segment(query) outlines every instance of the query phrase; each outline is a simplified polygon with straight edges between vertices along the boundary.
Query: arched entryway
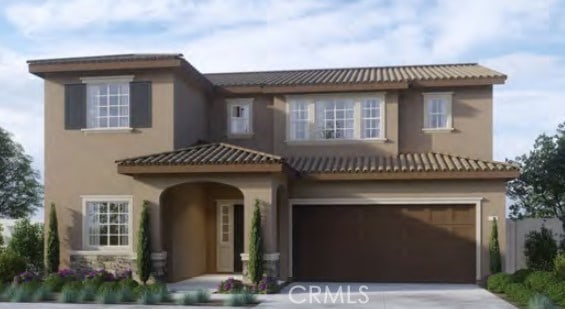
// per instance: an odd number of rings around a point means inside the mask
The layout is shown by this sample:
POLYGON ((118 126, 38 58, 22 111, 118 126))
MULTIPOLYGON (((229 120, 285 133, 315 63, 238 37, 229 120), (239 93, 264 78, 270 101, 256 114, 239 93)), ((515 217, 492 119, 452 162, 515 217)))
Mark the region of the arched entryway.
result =
POLYGON ((167 281, 174 282, 209 273, 226 273, 241 272, 241 260, 240 255, 244 250, 243 245, 244 241, 243 236, 244 225, 243 194, 239 189, 233 186, 214 182, 192 182, 179 184, 168 188, 161 193, 160 200, 162 219, 162 231, 164 248, 167 253, 167 281))

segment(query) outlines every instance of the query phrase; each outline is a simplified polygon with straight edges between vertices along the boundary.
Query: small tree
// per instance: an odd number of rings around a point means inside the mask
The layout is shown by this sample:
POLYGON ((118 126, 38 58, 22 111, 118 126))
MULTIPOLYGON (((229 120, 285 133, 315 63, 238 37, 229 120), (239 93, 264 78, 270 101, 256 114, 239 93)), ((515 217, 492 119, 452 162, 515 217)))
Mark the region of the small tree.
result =
POLYGON ((150 276, 152 267, 151 256, 150 228, 149 215, 149 211, 148 209, 149 205, 149 201, 144 201, 141 216, 138 234, 137 255, 137 269, 139 277, 143 284, 145 285, 150 276))
POLYGON ((0 250, 4 247, 5 243, 3 233, 4 229, 2 224, 0 224, 0 250))
POLYGON ((52 202, 49 217, 48 235, 47 246, 46 269, 48 273, 54 273, 58 271, 60 259, 60 247, 58 231, 58 222, 56 212, 55 204, 52 202))
POLYGON ((263 271, 263 245, 262 241, 261 220, 261 212, 259 206, 260 202, 256 199, 252 222, 250 237, 249 260, 248 270, 249 278, 252 282, 256 284, 262 279, 263 271))
POLYGON ((39 223, 32 224, 29 219, 25 218, 17 221, 14 227, 13 233, 8 246, 12 251, 25 258, 28 265, 28 268, 34 271, 41 271, 44 267, 44 243, 43 224, 39 223))
POLYGON ((501 257, 499 244, 498 237, 498 230, 496 217, 493 221, 492 226, 490 238, 489 248, 490 258, 490 270, 491 274, 495 274, 502 271, 501 262, 501 257))
POLYGON ((532 231, 526 235, 524 254, 526 258, 526 263, 528 268, 533 270, 550 271, 554 269, 554 260, 557 254, 557 245, 551 231, 543 226, 542 225, 540 231, 532 231))

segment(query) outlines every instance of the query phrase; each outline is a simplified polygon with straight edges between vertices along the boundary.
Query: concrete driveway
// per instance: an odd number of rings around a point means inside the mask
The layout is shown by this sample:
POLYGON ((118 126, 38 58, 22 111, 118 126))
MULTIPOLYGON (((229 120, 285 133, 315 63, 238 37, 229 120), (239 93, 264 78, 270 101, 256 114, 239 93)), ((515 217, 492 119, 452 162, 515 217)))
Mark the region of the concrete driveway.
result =
POLYGON ((258 307, 265 308, 287 308, 291 304, 297 307, 322 308, 385 308, 389 309, 400 308, 477 308, 485 309, 490 308, 517 308, 476 285, 464 284, 386 284, 328 283, 293 283, 285 288, 281 294, 266 298, 258 307))

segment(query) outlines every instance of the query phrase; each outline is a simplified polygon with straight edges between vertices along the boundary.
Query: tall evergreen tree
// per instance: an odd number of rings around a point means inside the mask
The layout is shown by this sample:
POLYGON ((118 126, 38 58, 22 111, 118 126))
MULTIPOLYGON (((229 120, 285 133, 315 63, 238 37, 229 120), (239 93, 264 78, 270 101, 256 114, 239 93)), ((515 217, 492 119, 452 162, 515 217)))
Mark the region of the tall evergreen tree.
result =
POLYGON ((0 250, 4 247, 5 243, 3 233, 4 229, 1 223, 0 225, 0 250))
POLYGON ((137 270, 139 278, 143 283, 145 285, 150 276, 152 267, 151 256, 151 252, 149 212, 148 208, 149 206, 149 202, 144 200, 141 216, 138 234, 137 255, 137 270))
POLYGON ((250 237, 249 260, 248 270, 249 274, 249 278, 253 283, 257 283, 261 280, 263 273, 263 244, 262 240, 261 219, 261 212, 259 207, 260 201, 256 199, 252 222, 250 237))
POLYGON ((502 271, 500 250, 498 238, 498 232, 497 221, 498 220, 494 219, 492 225, 489 247, 490 259, 490 270, 491 274, 498 273, 502 271))
POLYGON ((46 269, 48 273, 53 273, 57 272, 59 268, 60 256, 60 245, 58 231, 58 221, 56 212, 56 208, 54 203, 52 202, 49 217, 48 236, 47 243, 47 248, 46 269))

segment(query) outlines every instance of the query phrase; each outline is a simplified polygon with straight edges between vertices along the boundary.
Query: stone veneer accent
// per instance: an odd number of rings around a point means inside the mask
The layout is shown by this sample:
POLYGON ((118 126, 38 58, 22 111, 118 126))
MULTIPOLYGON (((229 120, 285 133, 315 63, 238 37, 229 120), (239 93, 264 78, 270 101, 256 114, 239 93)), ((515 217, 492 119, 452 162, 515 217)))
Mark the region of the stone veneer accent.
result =
MULTIPOLYGON (((279 253, 271 253, 269 254, 264 254, 263 258, 263 262, 264 274, 270 277, 275 278, 279 278, 279 253)), ((248 269, 249 257, 247 253, 241 253, 242 265, 242 272, 243 282, 250 283, 248 269)))
POLYGON ((102 255, 86 254, 71 254, 70 259, 70 267, 75 270, 82 272, 99 269, 105 269, 112 272, 130 270, 135 271, 135 258, 130 255, 110 255, 106 254, 102 255))
MULTIPOLYGON (((71 269, 81 272, 100 269, 104 269, 111 272, 130 270, 133 272, 133 276, 136 277, 136 257, 132 254, 113 254, 109 253, 99 254, 95 252, 81 252, 70 255, 70 265, 71 269)), ((153 267, 152 281, 162 281, 166 276, 166 252, 160 252, 156 253, 152 253, 151 256, 153 267)))

